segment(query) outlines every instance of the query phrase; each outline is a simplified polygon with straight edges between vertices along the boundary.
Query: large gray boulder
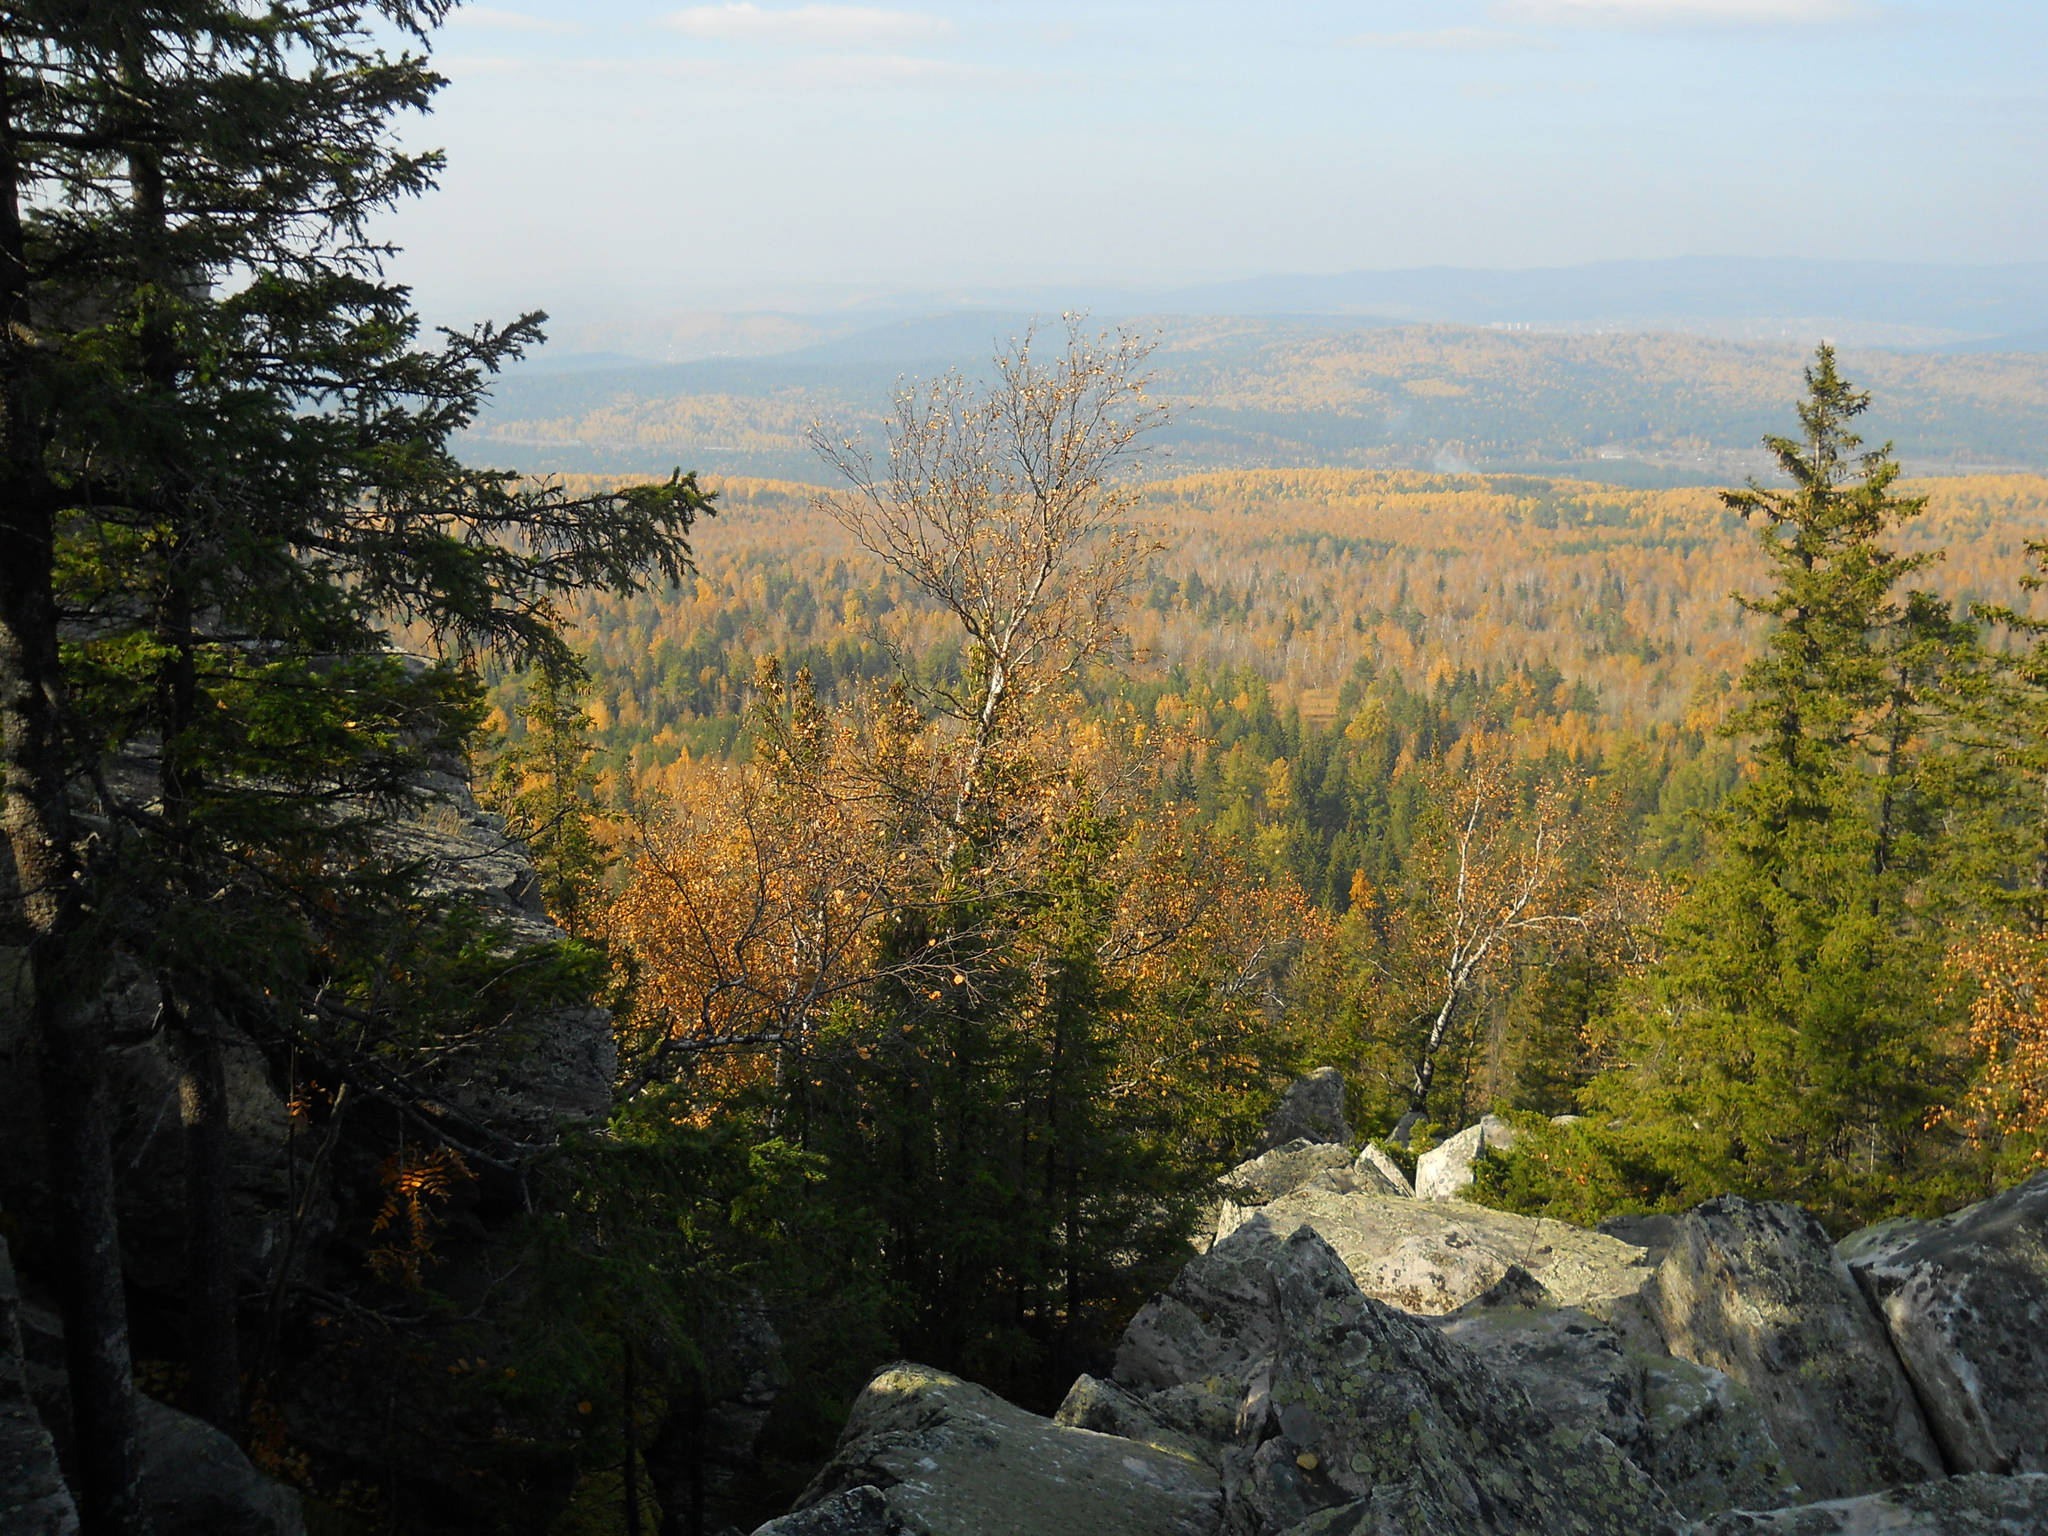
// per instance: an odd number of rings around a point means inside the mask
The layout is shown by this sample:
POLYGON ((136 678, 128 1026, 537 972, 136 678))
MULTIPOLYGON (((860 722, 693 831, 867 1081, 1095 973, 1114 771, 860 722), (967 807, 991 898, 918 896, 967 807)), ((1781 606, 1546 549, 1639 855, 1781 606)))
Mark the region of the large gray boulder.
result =
POLYGON ((1945 1475, 1938 1452, 1885 1332, 1815 1217, 1798 1207, 1725 1196, 1704 1203, 1681 1218, 1647 1297, 1671 1354, 1722 1371, 1752 1395, 1776 1440, 1787 1478, 1805 1501, 1842 1498, 1945 1475))
POLYGON ((1899 1487, 1885 1492, 1774 1511, 1730 1511, 1696 1525, 1693 1536, 1900 1536, 2039 1536, 2048 1529, 2048 1475, 2027 1475, 2006 1477, 1979 1473, 1899 1487))
POLYGON ((1513 1264, 1520 1264, 1540 1280, 1557 1303, 1597 1310, 1616 1298, 1637 1296, 1654 1272, 1640 1246, 1564 1222, 1499 1211, 1458 1200, 1424 1201, 1362 1185, 1355 1170, 1347 1187, 1334 1175, 1321 1175, 1265 1204, 1259 1211, 1275 1231, 1288 1232, 1308 1224, 1337 1251, 1364 1292, 1410 1312, 1440 1314, 1455 1310, 1496 1284, 1513 1264))
POLYGON ((1338 1143, 1312 1141, 1302 1137, 1267 1151, 1235 1167, 1220 1181, 1231 1191, 1235 1205, 1248 1209, 1261 1206, 1327 1172, 1351 1172, 1354 1159, 1348 1148, 1338 1143))
POLYGON ((1640 1356, 1648 1442, 1640 1462, 1684 1513, 1700 1515, 1735 1507, 1770 1508, 1796 1497, 1785 1486, 1782 1459, 1767 1421, 1754 1397, 1723 1373, 1703 1365, 1663 1355, 1640 1356))
POLYGON ((19 1316, 20 1299, 5 1239, 0 1239, 0 1530, 11 1536, 77 1536, 79 1519, 74 1500, 62 1477, 53 1440, 30 1396, 26 1378, 19 1316))
POLYGON ((1172 1427, 1141 1399, 1113 1381, 1103 1380, 1084 1374, 1080 1375, 1053 1416, 1054 1423, 1106 1434, 1148 1445, 1165 1452, 1215 1465, 1220 1461, 1220 1444, 1214 1438, 1199 1438, 1172 1427))
MULTIPOLYGON (((205 1422, 139 1393, 137 1399, 142 1495, 156 1536, 302 1536, 303 1522, 299 1494, 258 1471, 230 1437, 205 1422)), ((11 1483, 6 1447, 9 1428, 32 1439, 48 1425, 69 1434, 70 1409, 61 1320, 47 1307, 23 1303, 4 1246, 0 1244, 0 1483, 11 1483), (8 1400, 10 1380, 23 1395, 18 1407, 8 1400)), ((0 1532, 14 1536, 13 1519, 22 1519, 24 1532, 40 1530, 27 1522, 28 1498, 19 1516, 7 1512, 18 1500, 11 1494, 0 1502, 0 1532)))
POLYGON ((1238 1443, 1223 1456, 1226 1524, 1232 1532, 1277 1534, 1325 1512, 1363 1504, 1363 1516, 1398 1529, 1507 1536, 1525 1533, 1675 1533, 1683 1524, 1660 1489, 1604 1435, 1580 1425, 1559 1425, 1475 1355, 1418 1319, 1359 1293, 1335 1255, 1312 1231, 1299 1231, 1278 1244, 1271 1265, 1273 1302, 1283 1324, 1277 1349, 1248 1384, 1238 1443))
POLYGON ((1339 1199, 1354 1195, 1408 1198, 1408 1186, 1383 1172, 1376 1161, 1356 1159, 1341 1145, 1298 1140, 1243 1163, 1220 1181, 1229 1194, 1216 1205, 1211 1243, 1225 1237, 1257 1210, 1309 1187, 1339 1199))
POLYGON ((1490 1291, 1434 1323, 1442 1334, 1471 1350, 1502 1376, 1521 1387, 1537 1410, 1556 1424, 1593 1429, 1607 1436, 1662 1487, 1682 1514, 1695 1515, 1742 1506, 1763 1507, 1783 1502, 1776 1444, 1755 1404, 1723 1374, 1705 1366, 1639 1350, 1611 1323, 1580 1309, 1554 1306, 1540 1283, 1517 1265, 1490 1291))
POLYGON ((1278 1344, 1279 1320, 1270 1280, 1276 1234, 1264 1211, 1257 1213, 1202 1255, 1185 1265, 1166 1293, 1140 1310, 1124 1333, 1115 1358, 1114 1380, 1143 1396, 1204 1380, 1241 1378, 1278 1344))
POLYGON ((1354 1165, 1354 1171, 1362 1180, 1367 1170, 1371 1170, 1387 1183, 1393 1193, 1410 1197, 1415 1193, 1411 1182, 1395 1159, 1375 1143, 1368 1142, 1361 1150, 1354 1165))
POLYGON ((303 1517, 297 1493, 257 1471, 231 1438, 209 1424, 146 1397, 138 1396, 143 1494, 156 1536, 303 1536, 303 1517))
POLYGON ((1892 1221, 1845 1238, 1836 1250, 1882 1318, 1949 1466, 1963 1472, 2048 1472, 2048 1173, 2039 1173, 2023 1184, 1938 1221, 1892 1221))
POLYGON ((1473 1183, 1472 1164, 1485 1149, 1506 1150, 1516 1140, 1513 1126, 1490 1114, 1418 1157, 1414 1187, 1415 1197, 1425 1200, 1442 1200, 1456 1197, 1473 1183))
POLYGON ((1534 1279, 1517 1265, 1501 1283, 1448 1316, 1433 1320, 1439 1332, 1475 1353, 1505 1379, 1513 1380, 1553 1422, 1595 1429, 1645 1465, 1649 1436, 1641 1369, 1614 1328, 1580 1309, 1550 1305, 1534 1279))
POLYGON ((1342 1074, 1333 1067, 1320 1067, 1291 1083, 1265 1121, 1261 1136, 1251 1149, 1255 1156, 1298 1140, 1349 1146, 1353 1136, 1344 1110, 1345 1084, 1342 1074))
POLYGON ((1595 1428, 1558 1421, 1477 1353, 1441 1336, 1426 1323, 1360 1293, 1341 1257, 1310 1228, 1282 1237, 1262 1211, 1185 1268, 1170 1292, 1141 1311, 1125 1335, 1116 1366, 1118 1382, 1141 1413, 1181 1434, 1216 1442, 1222 1463, 1226 1529, 1241 1536, 1268 1536, 1312 1520, 1344 1528, 1463 1532, 1645 1532, 1676 1528, 1676 1513, 1655 1485, 1595 1428))
POLYGON ((1004 1401, 985 1389, 928 1367, 901 1361, 878 1372, 856 1402, 835 1455, 798 1499, 795 1523, 764 1528, 778 1536, 903 1529, 924 1536, 1066 1536, 1080 1532, 1114 1532, 1129 1536, 1215 1536, 1220 1515, 1216 1473, 1195 1457, 1041 1418, 1004 1401), (872 1500, 857 1491, 878 1489, 887 1507, 884 1527, 872 1526, 872 1500), (800 1520, 840 1499, 834 1526, 800 1520))

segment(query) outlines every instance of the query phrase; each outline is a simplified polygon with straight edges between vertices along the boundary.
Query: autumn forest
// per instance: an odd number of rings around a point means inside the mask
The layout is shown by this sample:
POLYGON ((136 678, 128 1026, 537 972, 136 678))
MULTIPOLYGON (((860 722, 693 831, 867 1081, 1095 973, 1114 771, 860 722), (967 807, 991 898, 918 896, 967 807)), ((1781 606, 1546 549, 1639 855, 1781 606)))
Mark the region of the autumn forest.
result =
POLYGON ((19 6, 0 19, 0 917, 0 1521, 93 1536, 210 1531, 711 1536, 778 1517, 828 1462, 877 1367, 907 1359, 1049 1416, 1210 1241, 1276 1105, 1305 1072, 1342 1071, 1340 1159, 1374 1158, 1390 1191, 1485 1114, 1515 1136, 1471 1151, 1474 1202, 1580 1224, 1688 1210, 1719 1195, 1799 1202, 1835 1237, 1891 1216, 1939 1216, 2013 1187, 2048 1160, 2048 477, 1981 466, 2039 462, 2039 356, 1798 353, 1684 339, 1195 319, 1164 328, 1057 315, 1002 336, 975 367, 655 398, 517 373, 547 317, 429 331, 377 230, 442 169, 394 129, 443 87, 426 56, 447 4, 196 3, 177 7, 19 6), (680 435, 739 442, 723 464, 670 453, 680 435), (1884 440, 1901 415, 1919 438, 1910 463, 1884 440))
POLYGON ((527 831, 560 921, 610 954, 617 1017, 693 1125, 750 1117, 808 1158, 827 1208, 878 1222, 877 1327, 916 1357, 945 1358, 1025 1402, 1049 1401, 1174 1243, 1176 1216, 1290 1071, 1321 1061, 1345 1068, 1352 1121, 1403 1160, 1488 1111, 1524 1125, 1524 1140, 1480 1169, 1482 1199, 1575 1220, 1687 1206, 1715 1191, 1800 1199, 1844 1230, 1888 1214, 1935 1212, 2004 1184, 2043 1157, 2039 828, 2041 666, 2034 598, 2048 483, 2024 474, 1910 481, 1856 433, 1868 401, 1823 350, 1774 445, 1782 474, 1751 489, 1638 491, 1538 477, 1294 469, 1145 479, 1143 341, 1075 329, 999 356, 994 384, 905 387, 883 446, 816 434, 843 489, 724 480, 685 582, 576 608, 574 673, 487 671, 492 800, 527 831), (937 1154, 898 1162, 906 1126, 937 1154))

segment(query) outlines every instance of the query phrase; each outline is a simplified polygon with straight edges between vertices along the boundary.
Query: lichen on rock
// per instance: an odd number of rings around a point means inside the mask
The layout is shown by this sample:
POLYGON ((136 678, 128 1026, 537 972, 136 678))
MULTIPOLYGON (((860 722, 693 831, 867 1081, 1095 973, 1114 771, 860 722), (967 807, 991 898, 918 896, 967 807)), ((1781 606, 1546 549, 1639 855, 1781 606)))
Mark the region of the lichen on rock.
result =
POLYGON ((1883 1321, 1950 1467, 1963 1472, 2048 1473, 2048 1171, 1936 1222, 1894 1221, 1846 1237, 1836 1249, 1883 1321))

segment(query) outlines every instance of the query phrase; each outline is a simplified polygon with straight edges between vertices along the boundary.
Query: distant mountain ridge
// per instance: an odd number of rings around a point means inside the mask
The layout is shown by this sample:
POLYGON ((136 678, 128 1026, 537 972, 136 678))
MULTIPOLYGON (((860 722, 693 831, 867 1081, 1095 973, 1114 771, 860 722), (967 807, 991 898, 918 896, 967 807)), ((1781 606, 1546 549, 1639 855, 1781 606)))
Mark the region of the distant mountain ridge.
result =
MULTIPOLYGON (((1808 349, 1669 334, 1586 335, 1328 318, 1150 316, 1133 323, 1158 337, 1153 388, 1173 417, 1157 441, 1169 471, 1325 467, 1533 472, 1637 485, 1725 484, 1769 469, 1760 437, 1789 429, 1808 349)), ((803 440, 810 422, 874 433, 899 377, 985 371, 995 346, 1030 322, 1028 314, 977 311, 888 324, 776 356, 513 372, 464 446, 475 459, 531 472, 663 472, 677 465, 730 475, 810 481, 821 473, 803 440)), ((1850 376, 1876 394, 1868 436, 1895 440, 1908 467, 1923 473, 2048 467, 2048 354, 1926 354, 1854 349, 1844 354, 1850 376)))
POLYGON ((557 307, 555 355, 606 352, 661 360, 788 355, 904 323, 939 318, 1050 315, 1081 309, 1103 319, 1147 314, 1192 317, 1347 317, 1359 323, 1428 323, 1570 332, 1660 331, 1735 340, 1809 345, 1823 337, 1848 345, 1907 350, 2048 350, 2048 261, 1981 266, 1772 258, 1693 257, 1519 269, 1438 267, 1316 275, 1278 274, 1192 285, 1076 283, 891 290, 798 289, 719 308, 663 312, 657 303, 592 305, 572 298, 557 307))
MULTIPOLYGON (((1807 335, 1769 335, 1772 327, 1837 325, 1899 332, 1897 343, 1911 345, 1910 333, 1928 333, 1918 344, 1998 338, 2048 330, 2048 262, 1969 267, 1923 264, 1743 258, 1682 258, 1652 261, 1615 261, 1548 269, 1487 270, 1438 267, 1386 272, 1363 271, 1323 277, 1261 278, 1179 291, 1171 307, 1205 314, 1344 313, 1453 324, 1676 331, 1731 339, 1806 341, 1807 335)), ((1876 334, 1836 338, 1862 345, 1885 345, 1876 334)))

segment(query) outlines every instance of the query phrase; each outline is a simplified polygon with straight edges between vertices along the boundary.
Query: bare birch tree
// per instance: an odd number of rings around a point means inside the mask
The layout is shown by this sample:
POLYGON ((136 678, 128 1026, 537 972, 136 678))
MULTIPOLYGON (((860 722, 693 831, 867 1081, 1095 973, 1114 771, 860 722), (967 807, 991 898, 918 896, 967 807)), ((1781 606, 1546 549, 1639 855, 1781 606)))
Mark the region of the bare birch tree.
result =
POLYGON ((925 385, 905 381, 896 392, 882 463, 854 436, 837 437, 814 424, 809 442, 846 484, 818 500, 865 548, 955 617, 970 647, 962 686, 934 690, 937 709, 961 723, 966 737, 955 794, 954 821, 964 824, 995 749, 1019 708, 1094 657, 1116 653, 1125 635, 1118 612, 1147 544, 1126 521, 1135 503, 1141 436, 1164 421, 1166 412, 1147 398, 1144 369, 1152 344, 1126 332, 1088 334, 1078 316, 1065 317, 1065 348, 1044 360, 1031 330, 995 356, 993 382, 977 387, 955 370, 925 385))
POLYGON ((1619 917, 1616 826, 1584 782, 1545 783, 1525 797, 1506 744, 1479 739, 1456 761, 1430 770, 1433 810, 1412 854, 1410 890, 1377 970, 1383 1006, 1404 1042, 1406 1080, 1397 1087, 1422 1112, 1437 1081, 1440 1058, 1468 1026, 1479 996, 1501 968, 1559 932, 1606 926, 1619 917))

